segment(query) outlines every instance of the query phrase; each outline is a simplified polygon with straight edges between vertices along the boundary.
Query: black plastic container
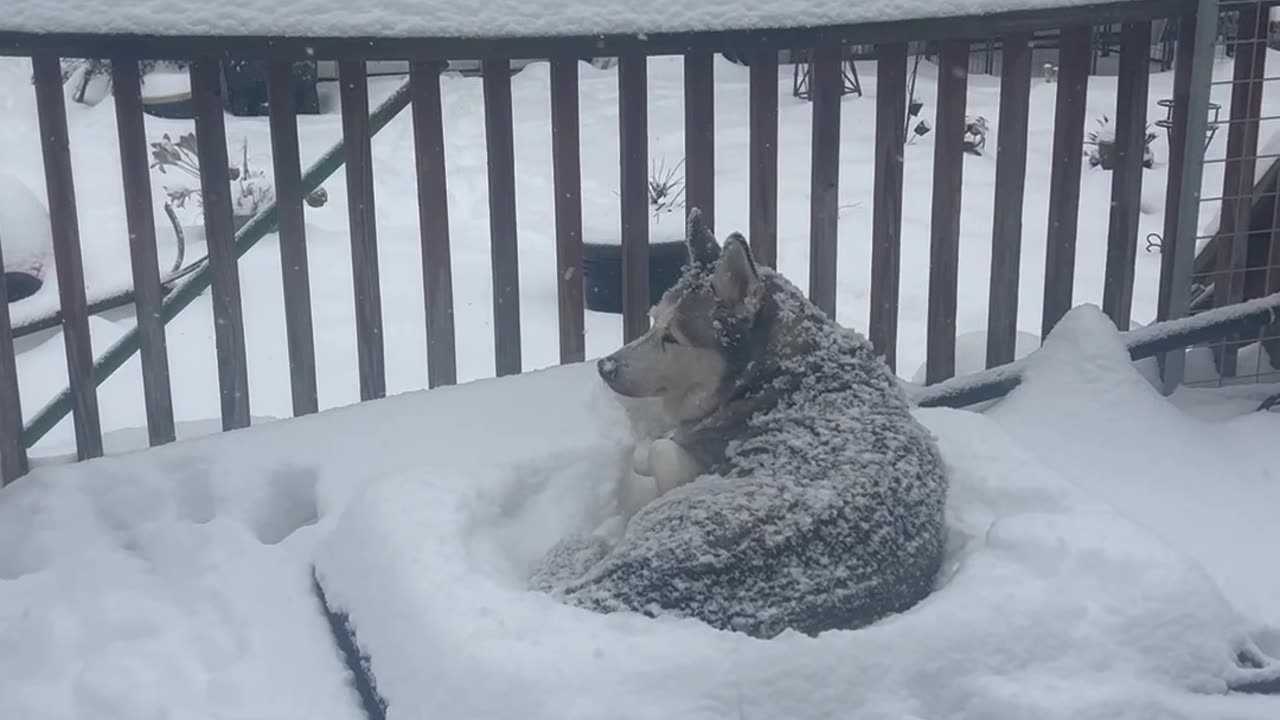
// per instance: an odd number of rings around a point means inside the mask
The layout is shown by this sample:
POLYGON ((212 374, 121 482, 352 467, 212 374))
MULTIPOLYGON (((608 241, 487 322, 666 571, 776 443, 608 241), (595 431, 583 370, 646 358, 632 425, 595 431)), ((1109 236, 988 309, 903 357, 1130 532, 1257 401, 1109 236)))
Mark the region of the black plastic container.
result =
MULTIPOLYGON (((584 243, 583 276, 586 308, 593 311, 618 314, 622 313, 622 247, 617 244, 584 243)), ((669 241, 649 244, 650 281, 649 304, 657 304, 663 293, 677 282, 687 258, 687 253, 684 241, 669 241)))

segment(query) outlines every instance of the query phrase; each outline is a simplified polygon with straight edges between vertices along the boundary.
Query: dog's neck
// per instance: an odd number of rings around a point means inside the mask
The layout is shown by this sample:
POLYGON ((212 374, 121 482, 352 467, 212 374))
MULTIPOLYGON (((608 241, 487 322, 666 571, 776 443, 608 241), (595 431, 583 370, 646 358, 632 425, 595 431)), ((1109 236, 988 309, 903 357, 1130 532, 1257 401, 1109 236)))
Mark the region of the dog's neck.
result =
POLYGON ((784 372, 783 368, 798 356, 810 352, 812 348, 800 339, 776 334, 787 324, 778 322, 779 304, 771 291, 767 296, 752 327, 742 329, 734 339, 730 359, 730 370, 720 391, 718 401, 710 413, 700 418, 677 424, 674 440, 698 460, 709 471, 713 471, 724 460, 727 446, 733 439, 745 437, 750 419, 757 414, 772 409, 800 378, 784 372))

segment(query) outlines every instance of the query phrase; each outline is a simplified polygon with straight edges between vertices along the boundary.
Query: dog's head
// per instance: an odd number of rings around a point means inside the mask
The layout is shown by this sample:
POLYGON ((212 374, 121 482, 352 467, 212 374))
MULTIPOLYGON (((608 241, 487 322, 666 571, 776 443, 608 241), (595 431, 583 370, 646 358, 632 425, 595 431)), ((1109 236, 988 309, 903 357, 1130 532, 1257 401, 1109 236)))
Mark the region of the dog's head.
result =
POLYGON ((682 277, 650 311, 651 328, 643 335, 597 363, 599 374, 612 390, 628 398, 659 398, 673 421, 682 422, 701 418, 716 408, 726 379, 733 370, 733 344, 741 329, 752 326, 764 302, 766 290, 745 239, 738 232, 730 235, 722 249, 706 226, 698 209, 689 214, 686 241, 688 256, 682 277))

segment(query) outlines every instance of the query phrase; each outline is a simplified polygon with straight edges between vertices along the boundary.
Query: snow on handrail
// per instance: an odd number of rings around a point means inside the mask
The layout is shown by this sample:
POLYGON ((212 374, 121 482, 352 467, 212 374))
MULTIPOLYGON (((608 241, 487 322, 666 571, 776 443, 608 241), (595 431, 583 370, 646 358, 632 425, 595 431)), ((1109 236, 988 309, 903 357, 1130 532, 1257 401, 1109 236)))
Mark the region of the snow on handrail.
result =
MULTIPOLYGON (((344 0, 228 0, 216 3, 199 0, 117 0, 98 12, 87 8, 84 0, 8 0, 0 24, 0 33, 118 35, 314 38, 332 37, 395 38, 420 37, 466 39, 525 38, 794 29, 1019 13, 1038 13, 1153 4, 1153 0, 900 0, 889 2, 867 0, 671 0, 487 0, 481 3, 452 0, 369 0, 357 4, 344 0)), ((1162 0, 1166 7, 1178 5, 1162 0)))
MULTIPOLYGON (((1133 361, 1149 358, 1171 351, 1241 333, 1251 332, 1280 321, 1280 292, 1258 299, 1214 309, 1192 316, 1159 323, 1120 333, 1133 361)), ((907 383, 908 394, 919 407, 947 407, 960 408, 1000 398, 1020 384, 1025 358, 1015 362, 941 382, 928 387, 907 383)))

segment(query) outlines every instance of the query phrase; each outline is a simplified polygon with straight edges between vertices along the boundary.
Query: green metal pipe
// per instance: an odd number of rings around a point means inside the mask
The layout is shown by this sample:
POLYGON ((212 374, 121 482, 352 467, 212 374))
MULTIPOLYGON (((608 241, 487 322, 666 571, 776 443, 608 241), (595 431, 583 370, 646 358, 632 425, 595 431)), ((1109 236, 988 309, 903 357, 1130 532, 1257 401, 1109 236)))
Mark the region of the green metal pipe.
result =
MULTIPOLYGON (((210 266, 206 260, 189 277, 170 292, 161 305, 162 322, 166 325, 209 288, 212 280, 210 266)), ((72 408, 70 388, 66 387, 38 412, 24 428, 24 445, 31 448, 69 414, 72 408)), ((140 350, 139 329, 135 326, 102 354, 94 363, 94 384, 99 386, 140 350)), ((278 214, 275 200, 244 225, 236 234, 234 242, 236 257, 241 257, 265 236, 275 229, 278 214)), ((342 166, 344 142, 340 139, 302 175, 302 189, 304 195, 314 191, 342 166)), ((407 80, 370 114, 370 132, 375 135, 410 104, 409 84, 407 80)))

